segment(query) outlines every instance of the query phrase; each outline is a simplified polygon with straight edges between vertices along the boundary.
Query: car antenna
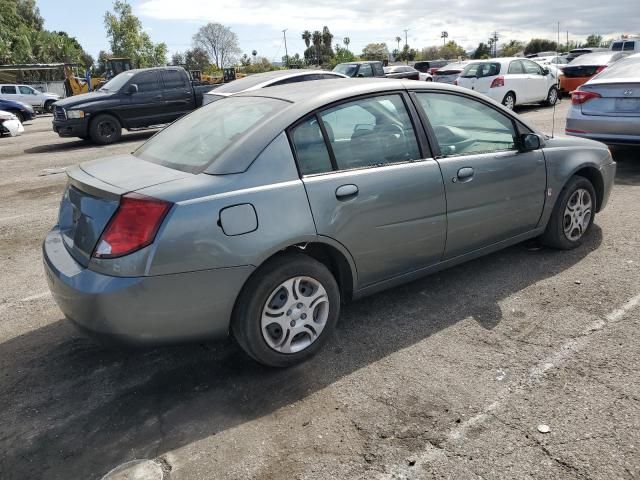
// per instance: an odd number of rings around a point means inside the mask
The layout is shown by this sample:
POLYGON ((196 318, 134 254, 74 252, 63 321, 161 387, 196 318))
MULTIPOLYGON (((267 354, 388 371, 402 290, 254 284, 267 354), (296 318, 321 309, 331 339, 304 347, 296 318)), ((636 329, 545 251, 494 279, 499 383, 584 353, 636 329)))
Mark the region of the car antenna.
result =
MULTIPOLYGON (((555 130, 556 105, 560 97, 560 75, 559 70, 556 66, 556 82, 557 96, 556 100, 553 105, 552 121, 552 125, 551 138, 554 138, 555 130)), ((558 51, 560 43, 560 23, 558 20, 557 25, 557 46, 555 56, 558 57, 559 53, 558 51)))

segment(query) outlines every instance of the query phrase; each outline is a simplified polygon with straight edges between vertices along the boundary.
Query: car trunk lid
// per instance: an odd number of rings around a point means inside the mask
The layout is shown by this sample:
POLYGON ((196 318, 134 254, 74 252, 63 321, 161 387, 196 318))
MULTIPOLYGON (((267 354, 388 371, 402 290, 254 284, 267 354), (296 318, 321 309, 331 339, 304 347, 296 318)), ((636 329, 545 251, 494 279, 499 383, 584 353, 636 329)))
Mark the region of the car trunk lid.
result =
POLYGON ((131 155, 123 155, 116 157, 87 163, 67 170, 69 181, 60 206, 58 223, 65 246, 77 262, 86 267, 89 263, 96 245, 109 221, 118 208, 122 195, 158 184, 165 183, 191 176, 190 174, 147 162, 131 155))
POLYGON ((640 88, 637 84, 623 83, 616 83, 606 84, 596 83, 598 84, 582 85, 581 90, 593 92, 599 94, 601 98, 594 98, 581 105, 581 110, 584 115, 599 116, 634 117, 640 117, 640 88))

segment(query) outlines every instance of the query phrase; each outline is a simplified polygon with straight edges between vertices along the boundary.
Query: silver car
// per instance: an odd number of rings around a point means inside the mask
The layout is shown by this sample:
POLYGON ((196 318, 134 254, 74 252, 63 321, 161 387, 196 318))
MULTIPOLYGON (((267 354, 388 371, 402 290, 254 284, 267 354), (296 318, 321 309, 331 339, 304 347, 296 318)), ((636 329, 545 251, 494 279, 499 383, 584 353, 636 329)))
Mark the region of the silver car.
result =
POLYGON ((566 133, 573 136, 596 139, 609 144, 640 144, 640 54, 635 54, 613 64, 573 92, 571 100, 572 104, 566 122, 566 133))
POLYGON ((443 83, 451 84, 455 84, 455 82, 461 73, 468 64, 468 61, 463 61, 457 62, 450 63, 442 67, 436 71, 433 77, 433 81, 443 83))
POLYGON ((538 236, 551 247, 569 249, 578 246, 609 197, 616 167, 606 146, 589 140, 547 137, 523 119, 493 101, 470 90, 424 82, 382 79, 346 79, 294 84, 238 94, 196 110, 155 135, 133 153, 81 164, 68 170, 68 185, 61 202, 58 224, 48 234, 43 245, 46 276, 53 296, 65 315, 82 330, 106 338, 143 345, 224 337, 231 333, 248 354, 265 365, 288 366, 308 358, 322 346, 337 323, 341 304, 538 236))
POLYGON ((213 102, 232 95, 243 92, 256 90, 264 88, 294 83, 319 80, 327 80, 343 78, 348 78, 347 76, 337 72, 319 70, 299 69, 291 69, 287 70, 279 70, 250 75, 244 78, 233 81, 219 86, 204 94, 203 99, 203 106, 213 102))

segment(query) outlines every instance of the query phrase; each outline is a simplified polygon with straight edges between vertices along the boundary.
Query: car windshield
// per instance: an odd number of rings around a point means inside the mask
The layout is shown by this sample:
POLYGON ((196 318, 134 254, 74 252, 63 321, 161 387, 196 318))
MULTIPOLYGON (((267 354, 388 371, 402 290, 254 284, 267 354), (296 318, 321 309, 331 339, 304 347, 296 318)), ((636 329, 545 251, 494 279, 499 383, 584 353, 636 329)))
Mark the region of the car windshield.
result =
POLYGON ((461 73, 461 77, 466 78, 479 78, 498 75, 500 72, 500 64, 496 62, 480 62, 478 63, 474 63, 467 65, 461 73))
POLYGON ((127 71, 119 74, 109 81, 102 87, 98 90, 103 91, 109 91, 114 92, 120 90, 131 78, 135 74, 131 71, 127 71))
POLYGON ((135 151, 134 155, 147 161, 190 173, 200 173, 210 165, 230 145, 241 138, 256 125, 266 120, 287 106, 287 102, 271 98, 255 97, 229 97, 205 106, 182 118, 160 132, 135 151))
POLYGON ((336 72, 352 77, 355 73, 357 69, 357 64, 338 64, 332 71, 336 72))

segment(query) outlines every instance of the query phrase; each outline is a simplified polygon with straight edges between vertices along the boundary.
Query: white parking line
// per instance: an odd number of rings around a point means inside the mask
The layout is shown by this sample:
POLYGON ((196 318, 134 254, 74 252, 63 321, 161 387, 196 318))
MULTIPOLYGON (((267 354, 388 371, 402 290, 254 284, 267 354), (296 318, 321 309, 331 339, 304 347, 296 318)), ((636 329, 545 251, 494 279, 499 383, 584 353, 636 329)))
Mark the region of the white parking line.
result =
MULTIPOLYGON (((469 429, 482 423, 490 417, 493 412, 499 409, 513 396, 522 392, 543 377, 549 370, 559 367, 588 344, 591 334, 604 328, 608 325, 624 318, 626 314, 640 304, 640 293, 618 308, 607 314, 604 318, 591 323, 582 333, 580 337, 567 341, 555 352, 530 369, 527 376, 520 379, 518 386, 501 390, 498 395, 498 399, 489 405, 480 413, 463 422, 449 432, 448 438, 453 441, 461 441, 469 429)), ((414 466, 409 469, 404 465, 400 465, 390 468, 391 474, 382 478, 395 478, 406 479, 413 478, 419 470, 415 467, 426 463, 434 458, 433 447, 429 445, 427 449, 419 456, 414 466)))

